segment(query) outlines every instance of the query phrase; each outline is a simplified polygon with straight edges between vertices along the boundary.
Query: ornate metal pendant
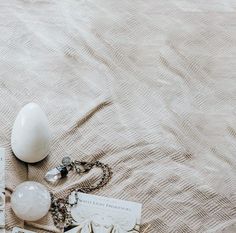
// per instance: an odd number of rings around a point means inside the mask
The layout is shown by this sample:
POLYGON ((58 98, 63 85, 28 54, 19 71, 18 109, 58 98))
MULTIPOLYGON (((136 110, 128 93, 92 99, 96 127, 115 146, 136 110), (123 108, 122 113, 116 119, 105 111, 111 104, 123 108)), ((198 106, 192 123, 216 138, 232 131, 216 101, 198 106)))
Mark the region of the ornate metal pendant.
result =
POLYGON ((79 174, 87 173, 94 167, 100 168, 102 171, 102 175, 100 180, 93 185, 78 187, 73 189, 68 197, 55 199, 53 193, 51 193, 51 206, 50 211, 51 211, 54 223, 58 228, 68 227, 72 223, 72 219, 70 210, 72 206, 76 205, 78 200, 77 192, 89 193, 93 191, 97 190, 103 187, 108 183, 111 178, 112 174, 111 168, 106 164, 97 161, 93 163, 80 161, 72 161, 69 156, 62 159, 62 164, 48 171, 45 176, 45 180, 49 182, 54 183, 61 179, 61 178, 66 177, 69 171, 73 170, 79 174))
POLYGON ((68 157, 64 157, 62 161, 62 165, 57 166, 57 167, 50 170, 46 173, 45 178, 46 181, 52 183, 54 183, 63 178, 66 177, 69 171, 72 170, 73 166, 72 160, 68 157))

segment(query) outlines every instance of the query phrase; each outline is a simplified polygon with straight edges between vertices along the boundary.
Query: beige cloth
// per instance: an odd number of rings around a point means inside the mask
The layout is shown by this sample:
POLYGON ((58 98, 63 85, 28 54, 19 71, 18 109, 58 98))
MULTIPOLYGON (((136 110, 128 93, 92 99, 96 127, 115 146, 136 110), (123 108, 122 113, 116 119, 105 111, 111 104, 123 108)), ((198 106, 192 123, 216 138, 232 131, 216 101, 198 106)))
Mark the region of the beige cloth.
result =
MULTIPOLYGON (((44 182, 43 177, 48 169, 58 164, 64 155, 69 154, 74 158, 89 161, 101 160, 113 167, 114 175, 109 185, 94 194, 134 201, 143 202, 142 233, 149 233, 236 232, 236 58, 236 0, 230 0, 105 0, 1 0, 0 5, 0 107, 1 111, 0 124, 0 144, 7 148, 7 188, 12 191, 16 185, 28 179, 41 182, 59 196, 65 196, 69 187, 85 181, 92 181, 99 173, 94 171, 79 180, 77 176, 70 177, 69 181, 53 188, 44 182), (10 150, 10 138, 12 125, 18 112, 23 105, 32 101, 38 103, 45 111, 49 119, 53 136, 51 152, 47 159, 35 165, 25 165, 15 159, 10 150)), ((33 224, 37 232, 55 231, 49 215, 37 224, 33 224)), ((24 224, 13 215, 8 203, 7 214, 7 228, 24 224)))

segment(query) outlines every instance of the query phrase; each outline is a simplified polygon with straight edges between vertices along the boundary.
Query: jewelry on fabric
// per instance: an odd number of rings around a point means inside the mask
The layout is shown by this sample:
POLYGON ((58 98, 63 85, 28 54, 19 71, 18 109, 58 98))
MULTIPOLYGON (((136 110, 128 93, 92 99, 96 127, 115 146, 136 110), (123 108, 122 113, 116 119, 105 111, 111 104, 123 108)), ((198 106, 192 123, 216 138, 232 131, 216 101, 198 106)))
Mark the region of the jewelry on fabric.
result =
POLYGON ((51 206, 50 210, 53 218, 54 223, 56 227, 61 228, 67 227, 72 224, 71 208, 78 203, 77 192, 89 193, 93 191, 97 190, 103 187, 108 183, 112 176, 112 172, 110 167, 106 164, 96 161, 95 163, 76 161, 78 160, 72 161, 70 157, 63 157, 62 164, 52 169, 46 173, 45 177, 46 181, 51 182, 55 182, 65 177, 71 171, 75 171, 79 174, 83 174, 89 172, 92 168, 96 167, 101 169, 103 173, 101 178, 99 182, 90 186, 78 187, 72 190, 70 194, 65 199, 61 198, 56 199, 51 192, 51 206), (73 193, 74 195, 70 195, 73 193))

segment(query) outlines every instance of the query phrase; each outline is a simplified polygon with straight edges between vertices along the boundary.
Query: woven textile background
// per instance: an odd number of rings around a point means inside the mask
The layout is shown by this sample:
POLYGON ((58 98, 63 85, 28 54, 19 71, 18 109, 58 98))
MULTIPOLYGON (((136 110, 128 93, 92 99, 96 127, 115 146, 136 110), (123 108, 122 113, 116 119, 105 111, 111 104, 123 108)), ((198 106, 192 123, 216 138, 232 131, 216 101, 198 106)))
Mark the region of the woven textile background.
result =
MULTIPOLYGON (((81 178, 73 175, 65 182, 53 187, 47 184, 43 179, 45 172, 50 168, 59 164, 63 156, 70 155, 74 158, 89 161, 99 160, 112 166, 114 174, 110 184, 95 194, 135 201, 143 203, 142 222, 142 233, 192 233, 196 232, 213 233, 236 233, 236 0, 70 0, 0 0, 0 145, 7 148, 7 230, 16 225, 24 226, 23 222, 17 219, 10 208, 9 195, 16 185, 28 179, 41 182, 60 197, 65 197, 69 188, 77 184, 92 182, 98 178, 99 170, 95 170, 81 178), (47 159, 35 165, 26 165, 15 159, 10 150, 10 140, 11 130, 15 117, 22 106, 30 102, 36 102, 41 106, 48 116, 53 137, 51 152, 47 159)), ((25 223, 29 228, 39 232, 58 232, 52 223, 50 215, 36 223, 25 223)))

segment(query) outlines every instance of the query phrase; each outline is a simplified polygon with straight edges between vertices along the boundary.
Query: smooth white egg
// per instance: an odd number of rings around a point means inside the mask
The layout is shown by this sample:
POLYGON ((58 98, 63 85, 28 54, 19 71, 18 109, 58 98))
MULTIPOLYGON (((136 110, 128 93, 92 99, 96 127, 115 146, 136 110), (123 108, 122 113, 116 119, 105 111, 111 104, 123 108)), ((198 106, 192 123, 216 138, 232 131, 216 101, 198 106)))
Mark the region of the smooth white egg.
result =
POLYGON ((14 153, 17 158, 25 162, 29 163, 33 163, 38 162, 45 158, 48 154, 50 149, 51 134, 50 133, 48 120, 45 114, 41 108, 35 103, 29 103, 22 108, 18 114, 14 123, 12 131, 11 140, 11 146, 14 153))

